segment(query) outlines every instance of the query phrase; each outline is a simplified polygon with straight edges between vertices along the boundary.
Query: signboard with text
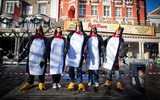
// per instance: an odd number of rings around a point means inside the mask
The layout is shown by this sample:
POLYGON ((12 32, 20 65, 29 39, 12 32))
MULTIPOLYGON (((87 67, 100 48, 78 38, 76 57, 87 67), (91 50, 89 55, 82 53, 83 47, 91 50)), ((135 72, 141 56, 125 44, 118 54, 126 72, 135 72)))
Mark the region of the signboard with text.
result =
MULTIPOLYGON (((154 36, 155 34, 154 27, 150 26, 134 25, 122 25, 120 26, 124 28, 124 32, 123 33, 131 35, 145 35, 154 36)), ((93 25, 96 26, 98 31, 101 32, 108 32, 112 33, 115 32, 119 25, 120 24, 114 24, 102 23, 98 23, 92 22, 94 23, 88 22, 83 22, 83 29, 86 31, 90 31, 92 25, 93 27, 93 25)), ((76 25, 76 22, 78 21, 65 21, 64 24, 64 30, 74 30, 76 25)))

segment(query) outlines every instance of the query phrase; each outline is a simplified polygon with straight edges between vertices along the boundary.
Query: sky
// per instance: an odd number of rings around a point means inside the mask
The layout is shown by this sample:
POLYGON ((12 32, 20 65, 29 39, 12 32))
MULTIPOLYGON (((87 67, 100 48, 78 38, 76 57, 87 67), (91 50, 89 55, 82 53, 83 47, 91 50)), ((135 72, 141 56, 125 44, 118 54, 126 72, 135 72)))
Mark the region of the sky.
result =
POLYGON ((160 6, 160 0, 146 0, 147 12, 150 12, 159 6, 160 6))

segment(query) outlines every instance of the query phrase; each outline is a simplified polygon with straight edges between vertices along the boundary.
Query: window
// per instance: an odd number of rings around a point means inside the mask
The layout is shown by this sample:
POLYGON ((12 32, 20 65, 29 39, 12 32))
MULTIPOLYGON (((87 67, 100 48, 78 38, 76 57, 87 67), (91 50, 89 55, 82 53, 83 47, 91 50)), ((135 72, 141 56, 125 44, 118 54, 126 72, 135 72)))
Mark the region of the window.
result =
POLYGON ((78 2, 85 3, 88 1, 86 0, 81 0, 78 2))
POLYGON ((158 50, 158 43, 154 42, 145 42, 144 45, 144 52, 147 53, 148 53, 148 57, 145 57, 149 59, 150 58, 155 59, 155 56, 156 58, 159 53, 158 50), (153 50, 153 48, 154 48, 154 49, 153 50))
POLYGON ((5 12, 9 14, 13 14, 14 12, 14 7, 16 3, 18 6, 18 1, 6 1, 6 5, 5 12))
POLYGON ((123 1, 124 0, 114 0, 115 5, 122 5, 123 1))
POLYGON ((39 14, 43 14, 47 15, 48 11, 47 13, 47 3, 38 3, 38 12, 39 14))
POLYGON ((110 11, 111 13, 110 9, 110 6, 104 6, 104 16, 110 16, 110 11))
POLYGON ((139 54, 139 46, 138 42, 125 42, 125 47, 127 48, 125 48, 127 52, 126 51, 126 55, 130 58, 138 58, 139 54), (136 48, 138 49, 135 49, 136 48))
POLYGON ((115 15, 116 17, 120 17, 121 15, 121 8, 120 7, 116 7, 115 10, 115 15))
POLYGON ((84 4, 80 4, 79 7, 79 16, 82 16, 80 17, 85 16, 86 6, 84 4))
POLYGON ((125 3, 128 4, 133 4, 133 0, 125 0, 125 3))
POLYGON ((127 17, 131 17, 132 15, 132 8, 127 8, 127 17))
POLYGON ((86 0, 87 2, 94 3, 99 3, 99 0, 86 0))
POLYGON ((97 15, 98 14, 97 9, 97 5, 92 5, 91 8, 91 15, 97 15))
POLYGON ((100 1, 98 0, 91 0, 92 2, 97 3, 100 1))
POLYGON ((27 9, 26 12, 27 15, 31 15, 33 10, 33 7, 31 6, 27 6, 26 9, 27 9))
POLYGON ((107 4, 107 0, 104 0, 102 1, 105 6, 107 4))
POLYGON ((133 0, 124 0, 127 2, 133 2, 133 0))

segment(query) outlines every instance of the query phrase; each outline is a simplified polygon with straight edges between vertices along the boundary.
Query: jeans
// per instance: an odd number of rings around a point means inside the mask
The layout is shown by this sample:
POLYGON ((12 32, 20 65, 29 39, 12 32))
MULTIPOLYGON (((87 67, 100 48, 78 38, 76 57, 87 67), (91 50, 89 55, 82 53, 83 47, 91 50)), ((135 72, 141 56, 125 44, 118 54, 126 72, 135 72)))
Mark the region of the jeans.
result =
POLYGON ((72 82, 76 81, 77 82, 79 83, 83 82, 82 72, 82 68, 80 67, 76 68, 71 66, 69 66, 69 76, 72 82), (76 76, 76 77, 75 78, 75 76, 76 76))
POLYGON ((112 80, 112 73, 116 74, 115 75, 115 79, 118 81, 121 80, 121 75, 119 70, 107 70, 107 80, 113 81, 112 80))
POLYGON ((89 73, 88 77, 88 81, 92 83, 90 84, 93 84, 97 82, 98 84, 99 80, 98 70, 89 70, 88 73, 89 73))

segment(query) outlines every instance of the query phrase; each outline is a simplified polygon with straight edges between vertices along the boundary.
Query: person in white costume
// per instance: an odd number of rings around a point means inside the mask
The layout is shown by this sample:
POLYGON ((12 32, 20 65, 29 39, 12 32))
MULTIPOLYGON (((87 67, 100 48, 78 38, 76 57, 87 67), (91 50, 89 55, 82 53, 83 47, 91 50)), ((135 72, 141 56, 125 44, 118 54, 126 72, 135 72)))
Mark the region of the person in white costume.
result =
POLYGON ((65 60, 65 39, 63 35, 62 36, 62 32, 61 27, 58 27, 55 29, 54 36, 49 39, 49 45, 48 49, 50 50, 48 50, 50 53, 49 57, 50 61, 50 67, 49 71, 52 76, 53 83, 52 88, 60 88, 61 86, 60 81, 62 72, 63 72, 65 60))
POLYGON ((78 90, 83 91, 85 91, 84 84, 83 85, 82 71, 82 67, 84 56, 84 48, 86 44, 87 39, 87 35, 84 33, 83 29, 82 22, 78 21, 76 24, 76 28, 75 31, 72 32, 68 35, 67 40, 67 49, 66 62, 66 66, 69 67, 69 76, 71 80, 71 81, 68 86, 68 90, 72 90, 76 88, 74 88, 76 83, 75 82, 79 83, 78 84, 78 90))
POLYGON ((29 77, 28 78, 27 82, 23 85, 22 86, 20 89, 22 91, 26 90, 32 87, 33 87, 34 83, 34 78, 35 76, 39 76, 39 83, 38 87, 41 91, 45 90, 45 83, 44 85, 45 77, 45 72, 47 64, 46 61, 47 63, 47 56, 46 41, 47 41, 45 37, 44 36, 43 29, 41 25, 40 27, 36 29, 36 34, 30 38, 30 39, 26 46, 24 51, 20 54, 18 61, 18 62, 22 61, 25 57, 28 57, 26 67, 26 72, 27 72, 29 77))
POLYGON ((91 29, 87 43, 87 48, 86 53, 87 55, 86 64, 88 68, 88 86, 95 85, 93 86, 98 87, 99 85, 99 74, 98 76, 99 72, 98 71, 101 64, 100 58, 101 58, 103 53, 102 52, 102 47, 103 41, 102 37, 98 34, 97 35, 97 30, 96 26, 92 26, 91 29))
POLYGON ((103 67, 107 70, 107 79, 105 83, 106 86, 109 87, 112 85, 112 74, 114 71, 116 78, 117 82, 116 85, 116 89, 121 91, 121 90, 125 89, 124 88, 122 84, 121 76, 120 74, 119 67, 121 67, 120 64, 121 63, 123 62, 123 57, 125 56, 124 45, 124 39, 122 38, 122 34, 124 29, 120 26, 119 26, 115 33, 104 41, 105 48, 106 50, 105 49, 105 54, 103 55, 105 55, 104 59, 105 59, 103 67))

